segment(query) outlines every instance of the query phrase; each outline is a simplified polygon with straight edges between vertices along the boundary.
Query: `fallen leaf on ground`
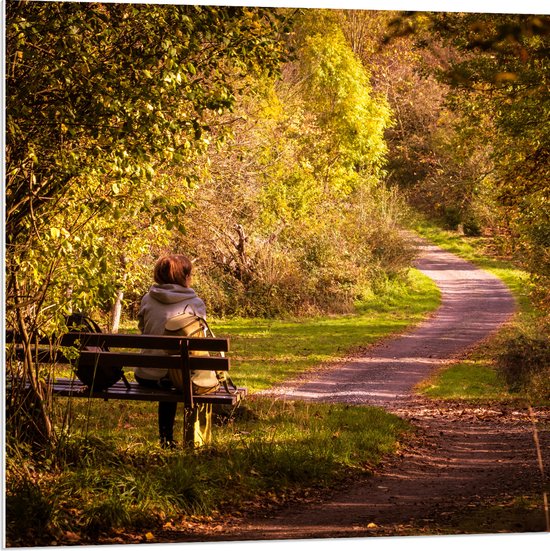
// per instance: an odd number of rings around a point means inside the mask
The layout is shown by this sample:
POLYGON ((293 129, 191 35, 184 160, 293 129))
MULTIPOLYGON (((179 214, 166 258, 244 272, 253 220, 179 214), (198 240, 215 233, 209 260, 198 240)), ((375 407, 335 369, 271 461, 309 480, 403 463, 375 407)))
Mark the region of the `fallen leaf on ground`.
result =
POLYGON ((80 535, 70 531, 66 531, 64 534, 64 539, 70 541, 80 541, 81 539, 80 535))

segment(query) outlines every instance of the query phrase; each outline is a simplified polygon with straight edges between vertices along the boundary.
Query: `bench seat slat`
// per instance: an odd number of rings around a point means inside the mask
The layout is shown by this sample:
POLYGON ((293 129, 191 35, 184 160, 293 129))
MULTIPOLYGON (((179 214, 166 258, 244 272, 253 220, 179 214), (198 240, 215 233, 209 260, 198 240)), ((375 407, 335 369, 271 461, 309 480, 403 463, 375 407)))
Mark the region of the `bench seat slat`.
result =
MULTIPOLYGON (((183 393, 179 393, 173 390, 151 388, 140 385, 136 383, 130 383, 130 387, 128 390, 123 382, 116 383, 107 390, 100 392, 95 392, 90 396, 88 389, 77 380, 65 379, 60 378, 51 383, 53 394, 60 396, 83 397, 110 399, 117 399, 139 401, 159 401, 184 402, 183 393)), ((193 399, 195 403, 207 403, 233 405, 237 403, 247 394, 247 388, 238 388, 236 394, 228 394, 222 386, 217 392, 205 395, 194 395, 193 399)))

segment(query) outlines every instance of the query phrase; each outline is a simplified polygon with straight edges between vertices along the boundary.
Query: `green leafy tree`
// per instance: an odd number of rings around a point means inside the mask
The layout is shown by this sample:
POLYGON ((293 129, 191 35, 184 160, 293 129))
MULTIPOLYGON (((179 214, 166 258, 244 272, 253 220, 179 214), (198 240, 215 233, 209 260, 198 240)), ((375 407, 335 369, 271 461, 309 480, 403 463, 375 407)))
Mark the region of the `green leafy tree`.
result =
MULTIPOLYGON (((195 160, 205 152, 211 140, 224 141, 223 128, 212 131, 211 125, 216 116, 232 108, 239 88, 239 75, 277 71, 283 51, 278 40, 280 19, 273 10, 192 6, 9 2, 6 11, 7 136, 6 141, 6 303, 8 327, 22 337, 26 350, 39 331, 50 333, 62 325, 63 316, 73 309, 89 309, 103 300, 114 300, 126 251, 138 251, 152 235, 140 230, 150 227, 172 229, 185 212, 188 188, 196 183, 195 160)), ((40 371, 28 353, 23 363, 11 362, 9 368, 31 382, 39 408, 42 421, 30 438, 50 437, 40 371)), ((18 397, 14 395, 10 412, 19 412, 18 397)))
POLYGON ((197 257, 197 282, 212 308, 223 314, 274 315, 288 313, 351 311, 356 299, 379 279, 398 272, 410 259, 397 230, 398 202, 395 195, 384 190, 381 184, 385 154, 384 132, 391 121, 387 102, 383 96, 372 91, 369 74, 347 44, 335 14, 321 9, 293 13, 293 32, 290 36, 291 60, 283 66, 281 78, 256 81, 251 93, 240 97, 232 116, 239 120, 233 125, 234 135, 217 153, 211 153, 210 181, 195 198, 196 206, 189 210, 190 224, 187 234, 180 241, 182 248, 197 257))
POLYGON ((374 92, 370 80, 371 76, 369 70, 354 54, 346 40, 336 14, 329 11, 308 12, 301 25, 302 36, 297 37, 300 55, 297 61, 302 78, 299 86, 303 91, 306 112, 314 117, 322 137, 313 135, 309 145, 312 151, 310 161, 324 165, 318 172, 324 176, 323 181, 330 189, 345 196, 371 178, 374 183, 379 180, 387 149, 384 139, 384 131, 391 121, 389 109, 384 95, 374 92))
POLYGON ((458 136, 455 125, 459 117, 444 104, 450 86, 437 80, 432 72, 448 62, 450 49, 431 39, 430 49, 418 47, 418 36, 426 33, 430 23, 429 14, 420 13, 408 18, 399 13, 359 10, 339 12, 346 37, 363 64, 370 68, 374 89, 387 95, 395 124, 386 131, 388 151, 386 169, 388 173, 388 184, 398 187, 412 205, 455 228, 469 216, 477 187, 476 180, 485 163, 482 153, 474 148, 465 136, 458 136), (414 23, 414 31, 406 23, 414 23))
POLYGON ((495 215, 486 219, 486 224, 500 237, 508 252, 515 253, 532 273, 539 284, 542 299, 547 304, 550 286, 550 221, 547 206, 550 196, 549 176, 550 124, 550 98, 548 78, 550 66, 548 55, 550 43, 550 16, 453 14, 433 17, 433 26, 439 38, 454 48, 460 54, 438 74, 452 89, 448 99, 449 105, 460 114, 460 125, 470 131, 463 132, 464 142, 490 145, 490 170, 479 175, 478 183, 495 215))
MULTIPOLYGON (((398 112, 398 123, 389 137, 391 151, 389 168, 399 186, 410 189, 413 203, 455 228, 460 224, 471 233, 483 231, 494 235, 506 254, 515 254, 536 277, 544 297, 548 288, 548 214, 543 205, 548 202, 548 44, 550 27, 549 16, 445 13, 395 13, 384 17, 387 36, 384 47, 372 58, 377 68, 374 73, 382 76, 387 67, 392 67, 389 76, 381 80, 388 85, 399 80, 394 70, 399 63, 384 64, 384 55, 403 49, 404 57, 414 70, 412 90, 404 88, 391 106, 398 112), (426 85, 432 90, 431 110, 424 126, 415 128, 415 116, 425 104, 423 91, 426 85)), ((351 40, 362 31, 348 32, 351 40)), ((357 25, 355 14, 350 25, 357 25)))

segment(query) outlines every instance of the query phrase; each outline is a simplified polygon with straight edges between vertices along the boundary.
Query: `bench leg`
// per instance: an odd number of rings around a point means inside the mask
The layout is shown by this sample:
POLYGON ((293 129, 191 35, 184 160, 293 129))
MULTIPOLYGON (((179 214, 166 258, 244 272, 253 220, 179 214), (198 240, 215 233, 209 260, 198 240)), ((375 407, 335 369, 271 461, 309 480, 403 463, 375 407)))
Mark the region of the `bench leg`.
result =
POLYGON ((212 425, 212 404, 198 404, 191 408, 185 408, 184 415, 184 445, 196 448, 211 443, 212 425))

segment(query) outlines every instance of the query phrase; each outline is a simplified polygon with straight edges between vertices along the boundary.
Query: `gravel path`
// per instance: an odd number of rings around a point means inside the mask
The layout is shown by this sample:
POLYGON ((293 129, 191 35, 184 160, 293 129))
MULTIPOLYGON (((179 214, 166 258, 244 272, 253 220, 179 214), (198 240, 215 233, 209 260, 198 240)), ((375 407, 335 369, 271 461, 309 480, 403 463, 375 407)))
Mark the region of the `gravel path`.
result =
POLYGON ((442 294, 442 303, 435 315, 418 326, 415 330, 402 336, 384 342, 368 350, 366 356, 351 358, 336 369, 327 369, 309 382, 299 382, 293 387, 285 386, 269 393, 290 399, 375 405, 391 409, 410 399, 412 387, 427 377, 434 369, 457 356, 462 355, 475 344, 489 336, 508 320, 515 310, 515 301, 503 283, 492 275, 477 268, 473 265, 435 246, 419 241, 420 255, 415 265, 425 274, 436 282, 442 294))

